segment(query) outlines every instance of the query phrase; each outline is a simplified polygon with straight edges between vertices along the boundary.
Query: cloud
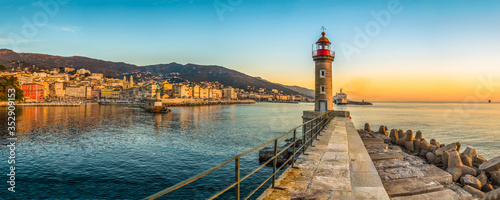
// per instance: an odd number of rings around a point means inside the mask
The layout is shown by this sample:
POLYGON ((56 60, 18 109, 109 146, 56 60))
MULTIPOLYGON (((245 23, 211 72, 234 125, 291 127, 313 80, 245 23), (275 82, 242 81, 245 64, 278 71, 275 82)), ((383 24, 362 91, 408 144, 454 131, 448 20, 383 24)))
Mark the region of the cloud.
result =
POLYGON ((78 30, 79 28, 75 26, 58 26, 50 25, 46 25, 46 27, 51 28, 55 30, 66 32, 70 32, 68 33, 75 34, 78 30))

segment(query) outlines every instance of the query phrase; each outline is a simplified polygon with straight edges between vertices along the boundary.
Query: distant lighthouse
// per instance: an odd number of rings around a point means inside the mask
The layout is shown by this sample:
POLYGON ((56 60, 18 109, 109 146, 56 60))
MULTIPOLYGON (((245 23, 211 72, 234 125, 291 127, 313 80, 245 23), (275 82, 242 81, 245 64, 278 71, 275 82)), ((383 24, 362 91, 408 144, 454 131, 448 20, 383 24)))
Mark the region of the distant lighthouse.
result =
POLYGON ((312 57, 315 62, 315 111, 329 111, 333 110, 332 69, 332 63, 335 57, 335 52, 331 48, 331 43, 325 36, 325 32, 322 32, 322 36, 316 43, 313 47, 312 57))

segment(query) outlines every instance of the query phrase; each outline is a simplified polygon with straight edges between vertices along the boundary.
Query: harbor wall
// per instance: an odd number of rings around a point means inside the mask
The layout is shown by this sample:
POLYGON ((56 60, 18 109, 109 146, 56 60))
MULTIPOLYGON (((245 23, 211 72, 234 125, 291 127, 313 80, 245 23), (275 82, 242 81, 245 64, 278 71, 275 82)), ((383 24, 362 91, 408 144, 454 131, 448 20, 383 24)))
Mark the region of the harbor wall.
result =
MULTIPOLYGON (((318 139, 313 142, 313 146, 309 147, 305 154, 300 155, 295 163, 295 168, 290 167, 284 171, 277 181, 276 188, 268 188, 258 199, 264 200, 279 199, 389 199, 381 180, 365 147, 350 118, 351 117, 335 117, 322 132, 318 139)), ((337 112, 338 115, 349 116, 348 112, 337 112)))

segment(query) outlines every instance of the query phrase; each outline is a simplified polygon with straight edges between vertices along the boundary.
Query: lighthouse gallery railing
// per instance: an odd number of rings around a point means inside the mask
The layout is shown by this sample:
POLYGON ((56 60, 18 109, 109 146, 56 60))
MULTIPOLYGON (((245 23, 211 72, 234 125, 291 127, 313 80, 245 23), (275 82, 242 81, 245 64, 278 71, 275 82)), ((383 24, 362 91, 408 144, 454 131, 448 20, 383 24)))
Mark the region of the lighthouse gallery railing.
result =
POLYGON ((307 147, 312 145, 313 139, 316 139, 319 134, 323 129, 333 118, 333 112, 325 112, 325 113, 317 117, 298 126, 284 134, 279 136, 268 142, 260 146, 243 153, 237 155, 203 172, 167 188, 145 198, 143 199, 155 199, 176 190, 185 186, 205 176, 230 163, 234 161, 235 165, 235 182, 225 188, 207 199, 215 199, 232 188, 235 188, 235 199, 240 200, 240 183, 255 173, 263 168, 271 162, 273 162, 273 173, 262 183, 247 196, 243 199, 248 199, 271 179, 272 181, 272 187, 274 188, 276 184, 276 177, 277 173, 290 163, 292 168, 294 166, 295 156, 302 148, 302 152, 306 151, 307 147), (274 142, 274 156, 262 164, 257 168, 245 176, 240 178, 240 158, 248 154, 264 147, 274 142), (286 146, 282 151, 278 152, 278 140, 290 134, 293 133, 293 142, 286 146), (291 156, 281 166, 277 167, 277 161, 279 156, 291 148, 293 149, 291 156), (300 127, 305 130, 302 136, 297 137, 297 131, 300 127), (301 147, 295 147, 300 138, 303 140, 301 147))

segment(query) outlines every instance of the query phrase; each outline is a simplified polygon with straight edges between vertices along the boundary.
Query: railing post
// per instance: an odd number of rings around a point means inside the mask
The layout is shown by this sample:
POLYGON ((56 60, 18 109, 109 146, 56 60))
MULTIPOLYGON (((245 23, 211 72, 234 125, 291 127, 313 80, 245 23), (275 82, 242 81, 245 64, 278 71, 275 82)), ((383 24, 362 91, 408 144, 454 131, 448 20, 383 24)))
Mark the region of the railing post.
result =
POLYGON ((278 140, 277 138, 274 142, 274 155, 275 159, 274 157, 273 170, 273 176, 272 185, 273 189, 275 187, 276 173, 277 159, 278 159, 277 155, 278 147, 277 149, 278 144, 278 140))
POLYGON ((294 166, 294 158, 296 150, 297 139, 296 136, 296 128, 294 131, 293 142, 294 140, 293 149, 292 158, 291 163, 292 161, 291 165, 293 169, 294 166))
POLYGON ((302 144, 303 148, 302 146, 303 152, 302 152, 305 156, 306 152, 305 154, 306 148, 306 136, 307 130, 307 126, 306 124, 302 126, 306 128, 306 130, 303 135, 302 138, 303 136, 302 140, 303 140, 302 142, 303 146, 302 144))
POLYGON ((236 199, 239 200, 240 200, 240 157, 237 157, 235 161, 235 179, 236 183, 237 183, 235 187, 235 191, 236 199))
POLYGON ((310 143, 309 146, 312 147, 313 137, 313 130, 314 128, 313 123, 314 121, 309 122, 311 123, 310 138, 309 139, 310 143))

